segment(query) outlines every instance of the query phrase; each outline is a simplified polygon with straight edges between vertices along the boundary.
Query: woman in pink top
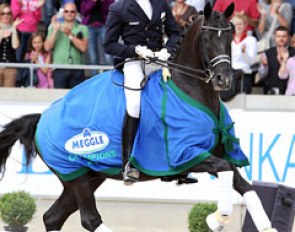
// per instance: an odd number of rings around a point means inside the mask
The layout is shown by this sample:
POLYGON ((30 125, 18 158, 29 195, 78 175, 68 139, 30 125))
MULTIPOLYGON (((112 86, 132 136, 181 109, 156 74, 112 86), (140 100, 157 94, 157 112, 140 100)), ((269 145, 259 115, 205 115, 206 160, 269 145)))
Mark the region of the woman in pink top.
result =
POLYGON ((288 58, 289 55, 287 49, 286 51, 283 55, 283 60, 280 67, 279 72, 278 74, 280 79, 287 79, 289 76, 289 78, 285 95, 291 96, 295 96, 295 56, 288 58))
POLYGON ((42 13, 42 8, 45 2, 45 0, 11 0, 11 7, 14 19, 18 18, 23 20, 22 21, 18 26, 17 29, 19 33, 20 42, 20 46, 17 50, 16 57, 17 57, 17 61, 21 62, 23 61, 27 46, 29 38, 30 38, 32 33, 36 31, 37 31, 38 24, 41 19, 42 13))

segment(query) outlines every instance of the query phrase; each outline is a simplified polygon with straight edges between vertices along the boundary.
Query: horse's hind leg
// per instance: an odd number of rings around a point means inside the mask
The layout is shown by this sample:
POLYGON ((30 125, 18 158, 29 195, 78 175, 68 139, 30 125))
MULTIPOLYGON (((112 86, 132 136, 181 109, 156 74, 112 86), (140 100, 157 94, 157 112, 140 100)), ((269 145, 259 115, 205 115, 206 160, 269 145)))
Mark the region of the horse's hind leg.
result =
POLYGON ((248 211, 251 216, 253 221, 259 232, 264 231, 275 231, 277 230, 271 228, 271 223, 268 217, 265 212, 261 202, 258 196, 251 186, 241 175, 236 166, 232 165, 232 168, 234 172, 234 187, 236 191, 240 193, 243 197, 245 201, 246 207, 248 211))
MULTIPOLYGON (((68 182, 64 183, 64 189, 62 194, 43 216, 44 223, 46 228, 46 231, 60 231, 64 223, 71 214, 75 212, 78 208, 78 203, 77 205, 76 197, 73 191, 71 186, 72 184, 71 182, 68 182)), ((92 193, 103 183, 105 179, 103 178, 95 178, 95 177, 90 180, 89 181, 90 189, 92 193)))
MULTIPOLYGON (((89 231, 93 232, 112 232, 104 225, 103 225, 101 216, 98 212, 96 205, 94 194, 94 189, 90 186, 92 186, 91 182, 97 178, 99 178, 98 176, 93 174, 92 172, 89 172, 71 182, 67 182, 64 184, 70 186, 71 190, 72 190, 79 208, 81 219, 82 226, 89 231)), ((103 177, 101 183, 106 179, 103 177)))
POLYGON ((46 228, 46 231, 60 231, 64 223, 68 217, 78 209, 78 206, 76 202, 74 194, 67 188, 65 188, 60 196, 55 202, 47 211, 43 216, 43 220, 46 228))

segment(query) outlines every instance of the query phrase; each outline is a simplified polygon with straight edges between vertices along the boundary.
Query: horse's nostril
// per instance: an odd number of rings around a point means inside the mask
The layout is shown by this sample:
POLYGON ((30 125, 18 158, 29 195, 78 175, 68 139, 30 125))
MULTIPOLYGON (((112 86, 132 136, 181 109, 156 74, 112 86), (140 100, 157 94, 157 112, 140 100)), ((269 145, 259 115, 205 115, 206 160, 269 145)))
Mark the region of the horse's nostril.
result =
POLYGON ((217 74, 216 79, 220 84, 224 83, 225 79, 224 81, 224 78, 222 78, 222 75, 218 75, 217 74))

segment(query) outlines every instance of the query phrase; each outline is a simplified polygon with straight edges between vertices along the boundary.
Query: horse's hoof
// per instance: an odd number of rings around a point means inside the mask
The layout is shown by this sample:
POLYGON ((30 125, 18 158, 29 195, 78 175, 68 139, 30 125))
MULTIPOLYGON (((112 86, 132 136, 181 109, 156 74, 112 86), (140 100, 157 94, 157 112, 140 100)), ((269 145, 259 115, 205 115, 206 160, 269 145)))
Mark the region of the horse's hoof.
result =
POLYGON ((185 176, 187 177, 182 177, 177 179, 176 185, 189 184, 198 183, 198 179, 190 176, 185 176))
POLYGON ((225 226, 227 222, 228 224, 229 218, 228 216, 224 216, 220 215, 217 211, 207 216, 206 221, 207 224, 209 228, 212 232, 224 232, 225 230, 225 226))

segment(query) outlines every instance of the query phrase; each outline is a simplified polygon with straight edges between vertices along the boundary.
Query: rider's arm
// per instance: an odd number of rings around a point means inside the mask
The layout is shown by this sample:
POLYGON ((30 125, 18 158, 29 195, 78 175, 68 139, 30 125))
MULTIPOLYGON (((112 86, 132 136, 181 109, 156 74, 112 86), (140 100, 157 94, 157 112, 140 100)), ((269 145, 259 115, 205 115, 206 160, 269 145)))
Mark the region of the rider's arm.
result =
POLYGON ((123 58, 131 58, 136 56, 135 49, 136 45, 127 45, 120 43, 119 44, 119 39, 122 35, 123 29, 124 24, 123 23, 120 12, 121 10, 120 5, 120 1, 119 1, 112 5, 111 4, 109 11, 107 19, 106 28, 105 41, 104 46, 105 52, 111 55, 123 58))

